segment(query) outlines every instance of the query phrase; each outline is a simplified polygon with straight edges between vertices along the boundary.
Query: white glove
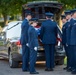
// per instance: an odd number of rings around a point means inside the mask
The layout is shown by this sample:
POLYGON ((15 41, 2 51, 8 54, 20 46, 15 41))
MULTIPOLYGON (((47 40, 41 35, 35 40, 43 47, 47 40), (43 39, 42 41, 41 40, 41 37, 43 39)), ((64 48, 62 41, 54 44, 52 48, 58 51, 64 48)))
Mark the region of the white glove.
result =
POLYGON ((34 47, 34 50, 37 51, 37 47, 34 47))
POLYGON ((29 47, 29 44, 28 43, 25 45, 29 47))

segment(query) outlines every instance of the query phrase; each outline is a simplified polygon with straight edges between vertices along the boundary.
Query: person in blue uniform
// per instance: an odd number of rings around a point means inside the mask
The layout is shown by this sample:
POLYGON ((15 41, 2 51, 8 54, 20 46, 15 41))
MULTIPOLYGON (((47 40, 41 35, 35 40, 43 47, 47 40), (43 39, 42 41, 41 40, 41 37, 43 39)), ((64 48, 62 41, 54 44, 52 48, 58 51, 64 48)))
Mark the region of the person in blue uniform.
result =
POLYGON ((72 69, 72 59, 73 61, 72 56, 72 47, 70 43, 70 40, 71 36, 70 38, 71 34, 71 30, 72 24, 71 24, 73 20, 71 16, 71 11, 69 10, 70 11, 65 11, 66 19, 67 19, 67 23, 65 24, 67 24, 66 35, 66 44, 68 49, 67 52, 67 58, 68 56, 67 61, 67 68, 68 66, 67 70, 69 73, 72 69))
POLYGON ((43 22, 42 23, 40 33, 40 37, 44 46, 45 53, 46 63, 46 67, 45 71, 53 71, 54 65, 55 64, 54 59, 55 46, 57 37, 57 26, 56 22, 52 21, 52 17, 54 16, 52 13, 48 12, 44 15, 46 15, 46 20, 43 22))
MULTIPOLYGON (((65 15, 61 15, 61 19, 63 24, 62 29, 62 43, 65 49, 66 56, 67 56, 67 52, 66 39, 66 32, 67 26, 66 21, 67 23, 66 18, 66 16, 65 15)), ((66 70, 67 69, 67 65, 65 68, 62 69, 66 70)), ((68 57, 67 58, 68 60, 68 57)))
POLYGON ((65 26, 63 25, 67 22, 66 17, 65 15, 61 15, 61 18, 63 26, 65 26))
POLYGON ((20 40, 22 47, 22 71, 28 71, 29 69, 29 54, 28 41, 28 32, 29 24, 29 20, 30 20, 32 16, 31 15, 31 11, 29 10, 27 10, 25 11, 26 15, 25 13, 25 18, 22 23, 21 28, 21 36, 20 40))
POLYGON ((73 61, 72 65, 73 63, 72 67, 73 66, 72 74, 76 74, 76 9, 73 9, 72 12, 72 18, 73 18, 71 31, 71 37, 70 41, 71 39, 72 51, 73 56, 72 59, 73 57, 72 63, 73 61))
POLYGON ((28 30, 28 42, 30 50, 30 74, 39 74, 39 72, 36 72, 35 68, 35 64, 37 59, 37 56, 38 44, 39 46, 38 41, 38 34, 36 30, 35 31, 35 26, 37 26, 37 23, 38 19, 36 18, 32 18, 30 21, 31 23, 28 30))

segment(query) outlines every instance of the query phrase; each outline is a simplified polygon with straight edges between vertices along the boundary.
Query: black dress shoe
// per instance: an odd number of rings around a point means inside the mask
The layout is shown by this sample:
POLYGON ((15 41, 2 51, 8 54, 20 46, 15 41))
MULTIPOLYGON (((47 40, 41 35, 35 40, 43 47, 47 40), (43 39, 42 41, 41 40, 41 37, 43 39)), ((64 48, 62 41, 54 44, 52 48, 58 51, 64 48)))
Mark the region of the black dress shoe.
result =
POLYGON ((54 71, 53 68, 46 68, 45 71, 54 71))
POLYGON ((76 70, 75 70, 70 73, 75 74, 76 74, 76 70))
POLYGON ((67 68, 67 72, 71 72, 72 71, 71 67, 69 68, 67 68))
POLYGON ((53 67, 52 69, 51 67, 50 71, 54 71, 53 67))
POLYGON ((24 72, 29 72, 29 70, 21 70, 24 72))
POLYGON ((30 72, 30 74, 39 74, 39 72, 30 72))
POLYGON ((64 67, 63 70, 67 70, 67 67, 64 67))

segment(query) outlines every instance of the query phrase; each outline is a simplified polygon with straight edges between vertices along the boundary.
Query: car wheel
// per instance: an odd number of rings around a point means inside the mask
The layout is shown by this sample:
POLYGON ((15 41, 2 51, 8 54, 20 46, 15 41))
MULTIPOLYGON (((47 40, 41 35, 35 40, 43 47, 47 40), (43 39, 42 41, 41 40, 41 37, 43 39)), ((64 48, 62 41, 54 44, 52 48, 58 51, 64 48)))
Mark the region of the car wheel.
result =
POLYGON ((18 62, 13 60, 11 52, 10 51, 9 58, 9 66, 12 68, 17 68, 19 64, 18 62))

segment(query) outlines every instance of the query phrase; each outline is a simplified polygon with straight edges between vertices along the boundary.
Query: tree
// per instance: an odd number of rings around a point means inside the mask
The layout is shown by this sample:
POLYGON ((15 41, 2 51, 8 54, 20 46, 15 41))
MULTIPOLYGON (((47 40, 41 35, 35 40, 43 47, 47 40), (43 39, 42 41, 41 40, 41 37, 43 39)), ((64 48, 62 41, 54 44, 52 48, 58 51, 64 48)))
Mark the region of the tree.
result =
POLYGON ((27 0, 0 0, 0 13, 3 15, 4 19, 4 25, 6 25, 8 23, 7 16, 11 14, 16 14, 21 12, 21 8, 23 4, 27 2, 27 0))
POLYGON ((72 9, 76 7, 76 0, 58 0, 59 2, 64 3, 65 10, 66 9, 72 9))
MULTIPOLYGON (((22 5, 28 2, 33 1, 38 1, 36 0, 0 0, 0 13, 3 15, 4 19, 4 25, 6 25, 8 21, 7 19, 7 15, 12 15, 16 14, 21 13, 22 5)), ((64 5, 63 11, 61 13, 66 9, 71 9, 76 7, 76 1, 74 0, 56 0, 59 2, 63 3, 64 5)), ((39 1, 40 1, 41 0, 39 0, 39 1)), ((52 1, 53 1, 54 0, 52 0, 52 1)))
POLYGON ((0 11, 2 14, 4 18, 4 22, 6 25, 7 19, 7 13, 9 9, 8 10, 9 5, 8 1, 9 3, 9 0, 0 0, 0 11))
MULTIPOLYGON (((66 10, 70 10, 75 8, 76 6, 76 0, 58 0, 56 1, 60 2, 64 4, 64 6, 60 14, 60 15, 66 10)), ((60 27, 62 27, 60 17, 59 15, 59 23, 60 27)))
MULTIPOLYGON (((0 13, 3 15, 4 19, 4 25, 7 25, 8 22, 7 17, 8 15, 12 15, 16 14, 21 13, 22 5, 30 1, 34 1, 32 0, 0 0, 0 13)), ((37 0, 33 0, 35 1, 37 0)))

